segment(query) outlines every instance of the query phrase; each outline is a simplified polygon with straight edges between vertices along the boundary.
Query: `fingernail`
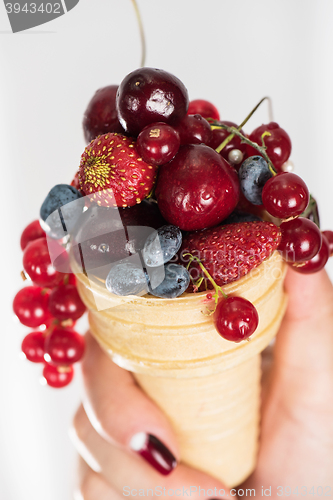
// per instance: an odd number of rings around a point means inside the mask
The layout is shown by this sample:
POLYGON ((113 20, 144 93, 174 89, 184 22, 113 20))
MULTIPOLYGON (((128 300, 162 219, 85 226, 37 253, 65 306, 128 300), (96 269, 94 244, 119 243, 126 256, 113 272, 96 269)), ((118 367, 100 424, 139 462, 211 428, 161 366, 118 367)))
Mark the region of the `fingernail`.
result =
POLYGON ((155 436, 142 432, 134 435, 130 442, 130 448, 141 456, 160 473, 167 476, 177 465, 177 461, 173 455, 160 440, 158 440, 155 436))

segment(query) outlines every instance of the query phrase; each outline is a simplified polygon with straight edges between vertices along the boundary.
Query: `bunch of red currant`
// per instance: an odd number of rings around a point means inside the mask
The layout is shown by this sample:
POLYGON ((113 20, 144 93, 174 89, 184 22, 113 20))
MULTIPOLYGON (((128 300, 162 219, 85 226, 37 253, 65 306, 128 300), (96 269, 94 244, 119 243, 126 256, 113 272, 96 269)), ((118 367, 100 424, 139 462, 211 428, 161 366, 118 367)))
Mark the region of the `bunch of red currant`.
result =
MULTIPOLYGON (((13 302, 13 309, 20 322, 24 325, 33 329, 24 339, 22 343, 22 351, 28 361, 44 364, 43 377, 48 385, 55 388, 60 388, 70 384, 74 374, 73 365, 81 359, 84 353, 84 338, 73 329, 77 320, 84 314, 86 309, 77 292, 75 276, 71 273, 68 263, 68 273, 63 273, 57 270, 51 262, 46 235, 37 219, 27 226, 24 230, 21 237, 21 247, 23 251, 23 270, 22 275, 24 279, 30 278, 34 285, 23 287, 16 295, 13 302)), ((64 250, 60 255, 63 260, 61 268, 68 257, 64 250)))

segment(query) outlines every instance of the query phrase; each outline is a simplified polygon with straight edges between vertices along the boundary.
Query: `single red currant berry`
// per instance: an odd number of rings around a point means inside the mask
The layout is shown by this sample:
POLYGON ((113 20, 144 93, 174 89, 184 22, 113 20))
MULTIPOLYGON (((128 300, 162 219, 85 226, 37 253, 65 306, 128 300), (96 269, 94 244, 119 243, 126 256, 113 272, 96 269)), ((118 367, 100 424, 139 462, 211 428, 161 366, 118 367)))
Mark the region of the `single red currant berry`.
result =
POLYGON ((322 234, 323 235, 325 236, 329 244, 330 254, 330 256, 333 256, 333 231, 329 230, 325 230, 327 231, 323 231, 322 234))
POLYGON ((49 299, 49 310, 52 315, 56 318, 62 321, 68 319, 77 320, 83 315, 86 310, 86 308, 80 297, 76 287, 77 286, 68 284, 69 285, 58 285, 51 291, 49 299))
POLYGON ((324 268, 329 258, 330 254, 329 242, 328 241, 324 234, 322 237, 322 244, 321 248, 317 254, 310 260, 303 263, 297 265, 297 263, 292 265, 293 269, 302 274, 311 274, 319 271, 324 268))
POLYGON ((48 362, 55 365, 63 365, 72 364, 79 361, 82 357, 84 353, 84 349, 85 345, 83 336, 72 330, 66 329, 55 328, 47 338, 45 344, 45 354, 44 359, 48 362))
POLYGON ((47 287, 52 287, 59 283, 63 276, 63 274, 56 270, 54 266, 52 265, 49 253, 47 241, 45 238, 40 238, 31 242, 25 250, 23 256, 23 266, 25 271, 33 282, 40 286, 47 287))
POLYGON ((206 144, 208 145, 211 139, 211 135, 212 133, 211 128, 207 120, 197 113, 196 115, 187 115, 183 118, 179 124, 175 126, 176 131, 179 133, 181 145, 190 144, 206 144))
POLYGON ((46 238, 46 234, 43 229, 42 229, 38 220, 36 220, 32 222, 23 230, 21 237, 20 243, 22 251, 23 250, 25 250, 26 246, 32 241, 41 238, 46 238))
POLYGON ((162 122, 159 122, 154 124, 146 126, 139 134, 136 144, 138 152, 145 162, 154 165, 161 165, 170 161, 177 153, 180 145, 180 138, 178 132, 172 127, 162 122))
POLYGON ((43 368, 43 376, 48 386, 55 388, 61 388, 66 386, 73 380, 74 370, 72 366, 59 366, 59 367, 47 364, 43 368))
POLYGON ((304 262, 313 258, 320 250, 322 242, 322 235, 317 225, 308 219, 299 216, 298 218, 283 222, 280 226, 282 236, 278 250, 286 261, 291 263, 298 262, 304 262))
MULTIPOLYGON (((250 134, 249 139, 260 146, 262 145, 262 136, 266 131, 270 133, 270 136, 265 136, 264 141, 266 148, 266 152, 277 171, 281 171, 282 166, 288 159, 291 153, 291 141, 288 134, 275 122, 264 125, 262 125, 256 129, 250 134)), ((253 156, 258 154, 258 151, 250 146, 247 146, 247 150, 248 156, 253 156)))
POLYGON ((212 294, 211 293, 207 293, 206 296, 207 300, 211 300, 212 298, 212 294))
POLYGON ((262 191, 262 198, 263 204, 267 211, 274 217, 283 219, 300 215, 304 212, 309 202, 309 191, 304 181, 297 174, 286 172, 282 172, 273 177, 270 178, 265 184, 262 191))
POLYGON ((200 114, 203 118, 210 118, 214 120, 219 120, 220 118, 219 113, 217 109, 213 104, 206 100, 198 99, 196 100, 190 101, 188 110, 187 114, 190 115, 200 114))
POLYGON ((41 287, 33 286, 29 286, 20 290, 16 295, 13 302, 13 309, 20 322, 24 325, 33 328, 35 328, 47 322, 51 316, 48 309, 49 290, 43 289, 41 287))
POLYGON ((24 339, 22 343, 21 349, 25 356, 28 360, 34 363, 44 363, 44 357, 45 349, 44 351, 45 343, 45 338, 43 332, 37 331, 36 332, 32 332, 27 335, 24 339))
POLYGON ((249 301, 241 297, 228 297, 227 299, 220 301, 214 314, 215 325, 218 332, 223 338, 230 341, 239 342, 248 338, 254 333, 258 325, 259 321, 258 313, 254 305, 249 301))

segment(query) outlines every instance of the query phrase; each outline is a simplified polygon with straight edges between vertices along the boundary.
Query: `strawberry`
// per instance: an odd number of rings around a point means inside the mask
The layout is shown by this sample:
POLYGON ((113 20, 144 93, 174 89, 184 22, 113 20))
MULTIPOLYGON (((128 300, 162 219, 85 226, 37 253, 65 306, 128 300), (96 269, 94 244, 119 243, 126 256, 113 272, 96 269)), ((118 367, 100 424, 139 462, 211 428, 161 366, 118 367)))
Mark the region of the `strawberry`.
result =
POLYGON ((78 174, 81 190, 93 200, 99 205, 107 207, 128 207, 139 203, 148 196, 154 184, 157 167, 145 163, 137 152, 134 139, 115 133, 109 133, 98 137, 89 144, 82 155, 78 174))
MULTIPOLYGON (((189 253, 198 258, 219 287, 240 278, 258 266, 274 252, 279 245, 281 238, 280 229, 271 222, 259 222, 247 222, 224 225, 191 233, 184 239, 181 254, 182 261, 188 262, 188 257, 183 255, 189 253)), ((196 280, 200 277, 205 276, 197 263, 193 261, 190 266, 191 277, 196 280)), ((209 280, 206 285, 211 288, 209 280)))

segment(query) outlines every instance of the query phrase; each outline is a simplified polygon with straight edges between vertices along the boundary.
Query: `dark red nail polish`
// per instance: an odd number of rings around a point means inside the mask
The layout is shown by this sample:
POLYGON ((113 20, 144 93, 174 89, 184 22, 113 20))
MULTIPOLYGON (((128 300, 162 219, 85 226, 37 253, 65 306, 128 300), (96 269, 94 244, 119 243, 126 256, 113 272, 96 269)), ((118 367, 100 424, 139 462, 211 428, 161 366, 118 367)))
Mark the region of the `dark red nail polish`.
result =
POLYGON ((140 455, 152 466, 160 473, 167 476, 177 465, 177 461, 173 455, 160 440, 158 440, 155 436, 141 432, 132 437, 130 444, 131 449, 140 455))

